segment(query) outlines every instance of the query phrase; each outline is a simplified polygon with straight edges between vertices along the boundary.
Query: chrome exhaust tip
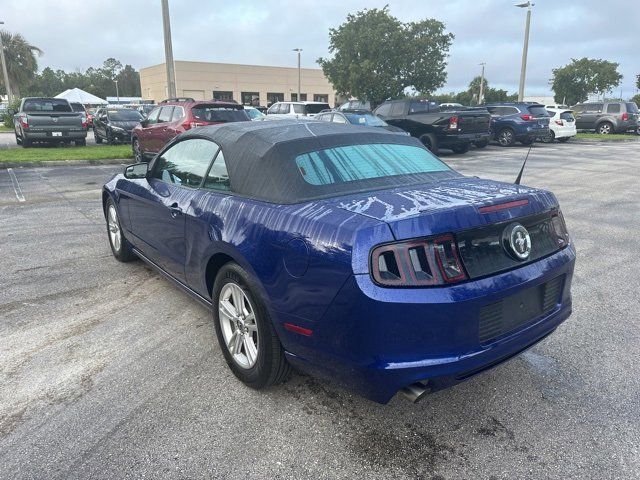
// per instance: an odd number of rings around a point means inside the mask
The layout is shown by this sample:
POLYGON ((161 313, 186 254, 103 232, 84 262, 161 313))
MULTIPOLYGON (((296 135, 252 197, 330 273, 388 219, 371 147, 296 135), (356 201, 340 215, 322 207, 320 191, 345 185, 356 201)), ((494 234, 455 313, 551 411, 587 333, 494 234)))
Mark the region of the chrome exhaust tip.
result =
POLYGON ((401 389, 400 392, 408 399, 413 403, 417 403, 422 400, 425 395, 429 393, 428 382, 426 381, 420 381, 411 384, 401 389))

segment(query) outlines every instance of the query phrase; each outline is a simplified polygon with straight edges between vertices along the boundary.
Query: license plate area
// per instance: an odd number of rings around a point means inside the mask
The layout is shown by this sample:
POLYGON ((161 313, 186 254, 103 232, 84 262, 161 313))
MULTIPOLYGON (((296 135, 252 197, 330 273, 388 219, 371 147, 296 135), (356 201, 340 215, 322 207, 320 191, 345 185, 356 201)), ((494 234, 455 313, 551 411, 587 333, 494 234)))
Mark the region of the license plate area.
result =
POLYGON ((487 343, 501 336, 514 331, 555 309, 560 300, 561 291, 564 277, 560 276, 545 283, 529 288, 490 304, 486 305, 480 309, 478 337, 481 344, 487 343))
POLYGON ((51 132, 51 136, 56 137, 60 137, 62 136, 62 132, 51 132))

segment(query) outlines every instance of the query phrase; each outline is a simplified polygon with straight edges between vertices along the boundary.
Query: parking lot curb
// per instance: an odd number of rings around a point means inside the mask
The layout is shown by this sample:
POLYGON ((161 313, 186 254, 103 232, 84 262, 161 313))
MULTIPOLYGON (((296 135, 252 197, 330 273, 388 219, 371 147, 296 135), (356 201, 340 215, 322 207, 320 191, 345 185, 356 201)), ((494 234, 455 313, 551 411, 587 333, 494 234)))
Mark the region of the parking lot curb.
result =
POLYGON ((48 161, 26 162, 0 162, 0 169, 32 167, 47 167, 70 166, 110 165, 117 164, 129 164, 133 162, 133 159, 101 159, 97 160, 70 160, 66 161, 64 160, 48 161))

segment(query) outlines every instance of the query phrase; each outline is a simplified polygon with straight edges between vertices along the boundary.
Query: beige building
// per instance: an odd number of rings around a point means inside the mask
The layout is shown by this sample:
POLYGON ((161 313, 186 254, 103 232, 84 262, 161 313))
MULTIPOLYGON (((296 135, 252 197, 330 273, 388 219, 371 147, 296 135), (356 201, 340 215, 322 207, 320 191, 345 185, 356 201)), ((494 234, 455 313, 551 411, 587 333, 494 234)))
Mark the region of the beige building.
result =
MULTIPOLYGON (((298 69, 294 67, 278 67, 183 61, 175 61, 176 89, 178 97, 191 97, 197 100, 219 99, 224 100, 232 99, 240 103, 267 106, 276 101, 297 101, 298 77, 298 69)), ((301 73, 301 100, 329 102, 332 107, 336 104, 337 97, 331 85, 320 69, 302 68, 301 73)), ((144 100, 154 100, 158 102, 168 97, 165 63, 140 69, 141 94, 144 100)))

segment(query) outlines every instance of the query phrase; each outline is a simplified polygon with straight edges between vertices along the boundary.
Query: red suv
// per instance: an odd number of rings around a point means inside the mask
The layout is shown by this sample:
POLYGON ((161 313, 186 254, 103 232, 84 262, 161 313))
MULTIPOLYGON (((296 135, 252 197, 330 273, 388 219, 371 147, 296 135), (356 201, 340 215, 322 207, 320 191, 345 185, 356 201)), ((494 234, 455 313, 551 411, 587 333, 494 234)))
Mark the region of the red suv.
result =
POLYGON ((160 151, 166 143, 182 132, 200 126, 239 121, 251 121, 243 106, 234 102, 216 101, 195 101, 191 99, 177 99, 163 101, 138 125, 132 130, 132 149, 137 162, 144 162, 160 151))

